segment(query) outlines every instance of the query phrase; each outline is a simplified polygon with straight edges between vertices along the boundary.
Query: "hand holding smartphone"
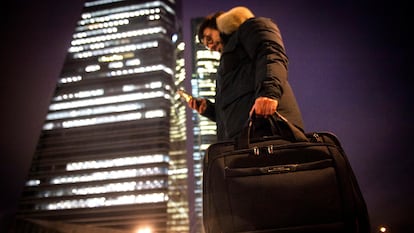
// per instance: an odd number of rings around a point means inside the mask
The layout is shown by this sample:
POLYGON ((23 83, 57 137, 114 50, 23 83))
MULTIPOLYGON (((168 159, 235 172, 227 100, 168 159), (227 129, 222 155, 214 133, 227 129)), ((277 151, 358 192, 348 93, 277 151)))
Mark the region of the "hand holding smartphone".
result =
POLYGON ((195 98, 188 93, 181 89, 182 90, 178 90, 177 92, 181 97, 182 100, 188 103, 188 106, 193 109, 199 112, 200 113, 204 112, 206 107, 206 104, 201 104, 206 101, 203 99, 201 99, 195 98))

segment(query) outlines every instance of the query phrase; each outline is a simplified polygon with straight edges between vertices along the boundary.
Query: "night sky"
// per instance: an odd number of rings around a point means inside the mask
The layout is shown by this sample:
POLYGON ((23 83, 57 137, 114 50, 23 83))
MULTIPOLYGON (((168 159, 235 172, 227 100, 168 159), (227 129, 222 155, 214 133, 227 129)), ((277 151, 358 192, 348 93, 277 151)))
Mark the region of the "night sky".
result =
MULTIPOLYGON (((326 1, 225 0, 183 0, 183 16, 184 36, 187 43, 186 60, 190 69, 190 19, 239 5, 247 6, 258 16, 270 17, 277 23, 282 33, 289 58, 289 78, 304 116, 306 131, 329 131, 335 133, 341 141, 357 177, 368 206, 373 226, 384 224, 390 226, 390 232, 402 232, 413 225, 413 202, 414 153, 410 146, 414 133, 412 120, 413 98, 411 83, 413 78, 412 65, 413 39, 408 32, 413 28, 408 21, 408 3, 373 1, 326 1)), ((0 217, 6 219, 15 212, 20 193, 24 184, 53 92, 83 4, 81 0, 55 1, 16 0, 10 2, 11 6, 1 8, 3 20, 1 50, 2 55, 0 141, 0 177, 2 193, 0 204, 0 217)), ((190 79, 190 70, 186 75, 190 79)))

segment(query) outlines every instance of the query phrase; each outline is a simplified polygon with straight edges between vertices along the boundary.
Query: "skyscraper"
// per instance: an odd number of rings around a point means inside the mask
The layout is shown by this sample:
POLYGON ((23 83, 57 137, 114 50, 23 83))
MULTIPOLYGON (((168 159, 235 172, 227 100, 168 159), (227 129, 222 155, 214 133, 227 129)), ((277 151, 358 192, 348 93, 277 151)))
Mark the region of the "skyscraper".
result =
MULTIPOLYGON (((192 53, 193 57, 192 68, 193 72, 191 81, 192 95, 198 97, 206 98, 213 102, 214 101, 216 85, 214 76, 217 70, 219 64, 220 54, 215 51, 210 51, 198 42, 197 33, 197 29, 203 18, 196 18, 191 20, 192 36, 192 53)), ((192 116, 193 126, 193 134, 194 138, 193 155, 194 185, 194 194, 195 198, 194 202, 195 222, 195 232, 202 232, 202 164, 205 153, 208 146, 216 141, 216 124, 210 120, 194 111, 193 112, 192 116)))
POLYGON ((189 224, 187 191, 187 181, 185 108, 175 93, 184 82, 182 52, 184 48, 176 17, 177 7, 174 1, 162 0, 155 1, 143 0, 87 0, 78 23, 46 117, 33 159, 27 182, 19 206, 16 228, 16 232, 35 232, 37 224, 50 229, 57 226, 76 229, 84 227, 127 232, 189 232, 189 224))

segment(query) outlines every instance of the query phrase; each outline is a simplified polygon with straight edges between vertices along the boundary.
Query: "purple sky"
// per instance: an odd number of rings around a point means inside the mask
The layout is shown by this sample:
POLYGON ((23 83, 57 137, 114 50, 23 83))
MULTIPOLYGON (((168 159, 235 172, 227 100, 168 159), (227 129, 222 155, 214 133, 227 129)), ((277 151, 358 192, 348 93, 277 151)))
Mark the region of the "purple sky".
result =
MULTIPOLYGON (((373 224, 389 224, 394 233, 400 225, 409 226, 413 216, 413 159, 414 153, 408 150, 409 141, 414 130, 410 119, 412 111, 412 91, 408 84, 412 75, 408 69, 412 37, 408 37, 408 7, 396 1, 385 3, 369 1, 362 4, 357 1, 303 1, 211 0, 207 1, 184 0, 183 13, 184 35, 187 42, 191 39, 188 30, 191 18, 205 15, 220 10, 226 10, 237 5, 246 5, 258 16, 271 17, 280 27, 290 61, 289 76, 304 117, 306 131, 332 131, 339 137, 353 167, 368 205, 373 224)), ((23 185, 25 180, 41 129, 74 29, 82 8, 82 0, 60 1, 45 0, 41 1, 19 0, 10 2, 11 6, 2 15, 9 19, 3 27, 2 58, 2 70, 6 70, 1 79, 1 117, 0 178, 3 192, 0 203, 0 217, 14 212, 23 185)), ((187 52, 187 62, 191 60, 187 52)))

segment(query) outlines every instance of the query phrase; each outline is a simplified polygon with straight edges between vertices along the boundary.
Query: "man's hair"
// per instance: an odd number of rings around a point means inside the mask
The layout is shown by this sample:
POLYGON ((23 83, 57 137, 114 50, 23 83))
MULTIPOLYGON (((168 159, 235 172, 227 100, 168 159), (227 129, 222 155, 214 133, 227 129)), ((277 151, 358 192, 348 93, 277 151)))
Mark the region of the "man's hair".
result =
POLYGON ((206 28, 210 28, 218 30, 216 19, 217 17, 224 13, 223 11, 219 11, 219 12, 214 13, 207 16, 204 19, 200 24, 198 30, 198 34, 197 34, 199 42, 202 43, 202 41, 204 37, 204 31, 206 28))

